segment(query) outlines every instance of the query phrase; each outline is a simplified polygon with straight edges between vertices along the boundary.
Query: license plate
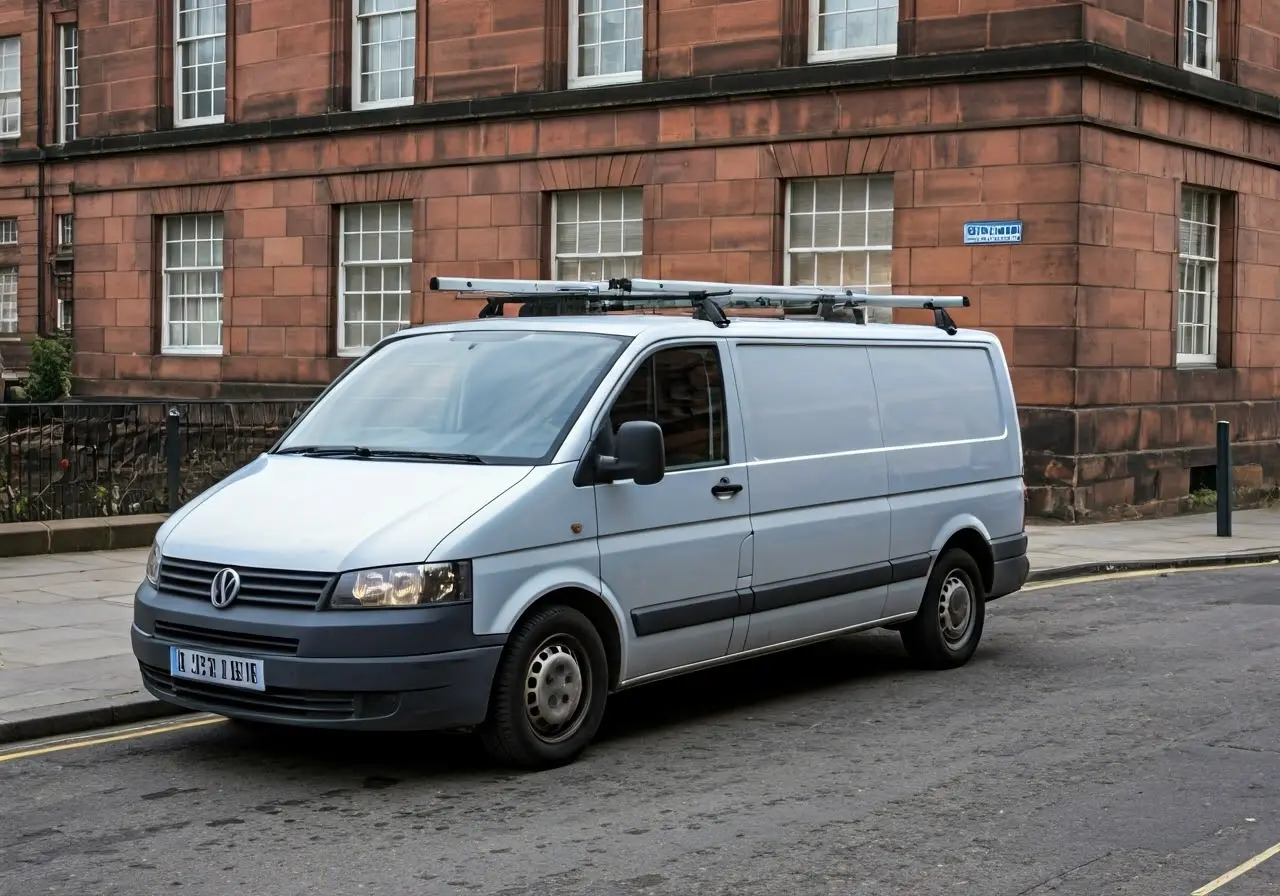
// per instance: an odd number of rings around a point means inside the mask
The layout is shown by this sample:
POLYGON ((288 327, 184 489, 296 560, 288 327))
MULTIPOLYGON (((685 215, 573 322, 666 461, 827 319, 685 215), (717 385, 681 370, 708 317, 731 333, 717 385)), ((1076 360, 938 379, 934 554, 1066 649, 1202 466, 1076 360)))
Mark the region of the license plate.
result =
POLYGON ((263 661, 222 655, 187 648, 171 647, 170 672, 173 677, 197 681, 209 682, 226 686, 257 691, 265 691, 263 661))

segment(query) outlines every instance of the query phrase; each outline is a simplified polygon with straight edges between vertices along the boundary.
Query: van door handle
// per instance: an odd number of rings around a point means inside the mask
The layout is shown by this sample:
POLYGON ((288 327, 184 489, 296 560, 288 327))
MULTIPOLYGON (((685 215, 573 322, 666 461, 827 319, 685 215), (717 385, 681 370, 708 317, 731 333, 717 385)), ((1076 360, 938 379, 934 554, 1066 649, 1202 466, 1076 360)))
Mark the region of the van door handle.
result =
POLYGON ((718 499, 727 499, 742 491, 744 487, 740 484, 730 483, 727 478, 721 478, 719 482, 711 488, 711 493, 718 499))

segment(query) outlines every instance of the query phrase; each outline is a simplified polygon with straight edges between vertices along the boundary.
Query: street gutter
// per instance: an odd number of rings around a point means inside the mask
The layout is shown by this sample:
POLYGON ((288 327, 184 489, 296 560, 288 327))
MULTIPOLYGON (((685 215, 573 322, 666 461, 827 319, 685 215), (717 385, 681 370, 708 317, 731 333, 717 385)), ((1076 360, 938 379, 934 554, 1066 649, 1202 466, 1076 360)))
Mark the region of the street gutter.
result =
POLYGON ((191 714, 190 710, 164 703, 149 696, 130 696, 125 697, 99 698, 57 707, 54 713, 41 715, 39 710, 28 710, 0 720, 0 744, 5 744, 80 733, 92 730, 174 716, 191 714))
POLYGON ((1257 551, 1170 559, 1097 562, 1058 567, 1040 571, 1032 571, 1026 584, 1034 584, 1088 576, 1131 572, 1194 569, 1199 568, 1236 566, 1280 561, 1280 547, 1257 551))

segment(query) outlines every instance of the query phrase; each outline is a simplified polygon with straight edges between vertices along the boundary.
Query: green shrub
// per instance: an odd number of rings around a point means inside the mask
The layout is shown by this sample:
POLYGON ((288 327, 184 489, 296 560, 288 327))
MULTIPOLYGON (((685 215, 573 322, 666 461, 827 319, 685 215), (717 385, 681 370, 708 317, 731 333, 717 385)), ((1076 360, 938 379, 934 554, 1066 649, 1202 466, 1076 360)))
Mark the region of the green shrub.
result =
POLYGON ((71 387, 71 375, 73 355, 70 339, 63 335, 44 338, 38 338, 32 343, 29 373, 24 385, 28 400, 35 402, 55 401, 69 394, 71 387))

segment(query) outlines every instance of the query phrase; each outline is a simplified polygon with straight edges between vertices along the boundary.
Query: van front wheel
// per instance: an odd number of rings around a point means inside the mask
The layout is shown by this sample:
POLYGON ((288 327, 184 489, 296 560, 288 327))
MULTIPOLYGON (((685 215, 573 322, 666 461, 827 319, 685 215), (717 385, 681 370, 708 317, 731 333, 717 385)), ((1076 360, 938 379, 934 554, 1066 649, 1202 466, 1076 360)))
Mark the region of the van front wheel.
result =
POLYGON ((498 762, 532 770, 561 766, 575 759, 591 741, 603 720, 608 684, 608 664, 603 642, 593 625, 580 611, 556 604, 536 612, 516 628, 497 670, 488 716, 478 733, 487 752, 498 762))
POLYGON ((950 549, 939 558, 932 572, 917 616, 904 626, 900 633, 905 649, 918 664, 931 669, 955 668, 966 664, 976 651, 985 624, 985 598, 981 575, 973 558, 962 549, 950 549))

